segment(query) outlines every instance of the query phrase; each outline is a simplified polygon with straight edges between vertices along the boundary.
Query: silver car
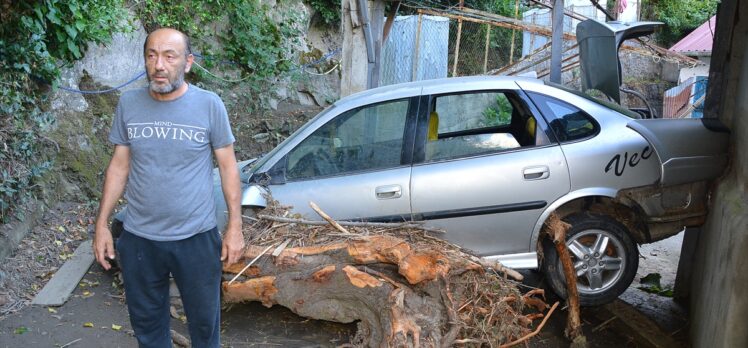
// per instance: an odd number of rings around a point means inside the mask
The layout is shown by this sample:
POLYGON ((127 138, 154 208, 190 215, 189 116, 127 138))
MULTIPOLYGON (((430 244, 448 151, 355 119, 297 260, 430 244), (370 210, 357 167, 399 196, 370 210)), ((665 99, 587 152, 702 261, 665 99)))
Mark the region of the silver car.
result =
MULTIPOLYGON (((308 203, 312 200, 335 219, 385 222, 418 221, 447 230, 443 237, 486 258, 500 260, 505 266, 522 269, 542 268, 555 292, 565 297, 565 281, 555 249, 549 241, 540 238, 545 220, 555 212, 571 225, 567 240, 577 273, 581 304, 596 305, 612 301, 631 284, 638 266, 638 244, 656 241, 682 231, 685 226, 702 225, 706 217, 707 180, 719 176, 726 163, 727 132, 720 125, 697 119, 643 119, 635 112, 533 78, 469 77, 415 82, 378 88, 343 98, 316 116, 264 157, 239 163, 244 187, 242 205, 256 210, 265 206, 264 193, 312 219, 318 219, 308 203)), ((217 173, 215 195, 220 228, 225 222, 225 206, 217 173)))

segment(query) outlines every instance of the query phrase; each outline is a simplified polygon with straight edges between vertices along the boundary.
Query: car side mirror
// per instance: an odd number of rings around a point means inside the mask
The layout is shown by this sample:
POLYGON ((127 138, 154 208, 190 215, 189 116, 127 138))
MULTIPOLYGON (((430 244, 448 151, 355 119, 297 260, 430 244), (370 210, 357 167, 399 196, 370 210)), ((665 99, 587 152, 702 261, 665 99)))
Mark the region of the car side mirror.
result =
POLYGON ((267 200, 266 198, 269 192, 265 187, 255 184, 250 184, 242 193, 241 205, 250 207, 255 208, 265 208, 267 205, 267 200))

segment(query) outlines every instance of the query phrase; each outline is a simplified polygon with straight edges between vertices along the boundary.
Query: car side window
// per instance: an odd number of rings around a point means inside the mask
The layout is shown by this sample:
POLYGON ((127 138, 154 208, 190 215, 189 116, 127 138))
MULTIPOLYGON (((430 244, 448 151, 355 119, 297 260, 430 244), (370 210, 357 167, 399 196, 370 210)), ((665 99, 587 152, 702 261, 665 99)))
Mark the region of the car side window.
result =
POLYGON ((401 165, 401 157, 406 120, 410 101, 406 99, 371 105, 348 111, 339 115, 318 129, 287 154, 286 179, 297 180, 362 171, 395 167, 401 165))
POLYGON ((539 109, 549 122, 550 127, 560 142, 566 142, 573 141, 593 136, 597 134, 599 130, 599 126, 594 119, 578 108, 566 102, 540 94, 529 92, 528 94, 539 109))
POLYGON ((514 94, 495 91, 487 92, 436 96, 432 99, 428 123, 427 141, 425 147, 425 161, 435 161, 545 144, 549 143, 545 134, 538 129, 537 120, 514 94))

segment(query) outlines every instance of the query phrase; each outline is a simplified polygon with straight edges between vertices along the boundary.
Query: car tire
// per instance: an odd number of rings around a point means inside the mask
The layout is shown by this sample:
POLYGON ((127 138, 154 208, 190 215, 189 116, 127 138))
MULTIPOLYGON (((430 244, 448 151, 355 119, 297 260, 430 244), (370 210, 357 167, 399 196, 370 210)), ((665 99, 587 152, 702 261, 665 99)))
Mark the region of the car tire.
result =
MULTIPOLYGON (((638 266, 638 250, 626 227, 609 216, 582 213, 565 217, 564 221, 572 225, 567 233, 567 244, 571 258, 577 272, 577 286, 579 293, 580 306, 595 306, 611 302, 627 289, 635 277, 638 266)), ((542 262, 542 268, 548 283, 553 291, 562 298, 567 298, 566 281, 561 263, 553 242, 549 238, 545 238, 542 242, 544 256, 542 262)))

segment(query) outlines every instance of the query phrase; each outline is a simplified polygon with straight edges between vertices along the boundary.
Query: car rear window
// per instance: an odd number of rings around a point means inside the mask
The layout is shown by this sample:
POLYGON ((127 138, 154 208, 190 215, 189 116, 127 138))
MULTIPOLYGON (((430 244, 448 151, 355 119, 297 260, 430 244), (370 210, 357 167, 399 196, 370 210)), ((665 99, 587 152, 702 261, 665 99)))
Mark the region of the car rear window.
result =
POLYGON ((641 115, 633 111, 620 106, 620 105, 605 100, 599 99, 575 89, 571 89, 565 86, 555 83, 547 82, 545 83, 551 86, 563 90, 581 97, 600 105, 618 112, 628 117, 635 119, 640 119, 641 115))
POLYGON ((580 109, 566 102, 542 94, 531 92, 527 93, 549 122, 551 128, 559 141, 564 142, 575 141, 596 135, 599 131, 599 127, 595 120, 580 109))

